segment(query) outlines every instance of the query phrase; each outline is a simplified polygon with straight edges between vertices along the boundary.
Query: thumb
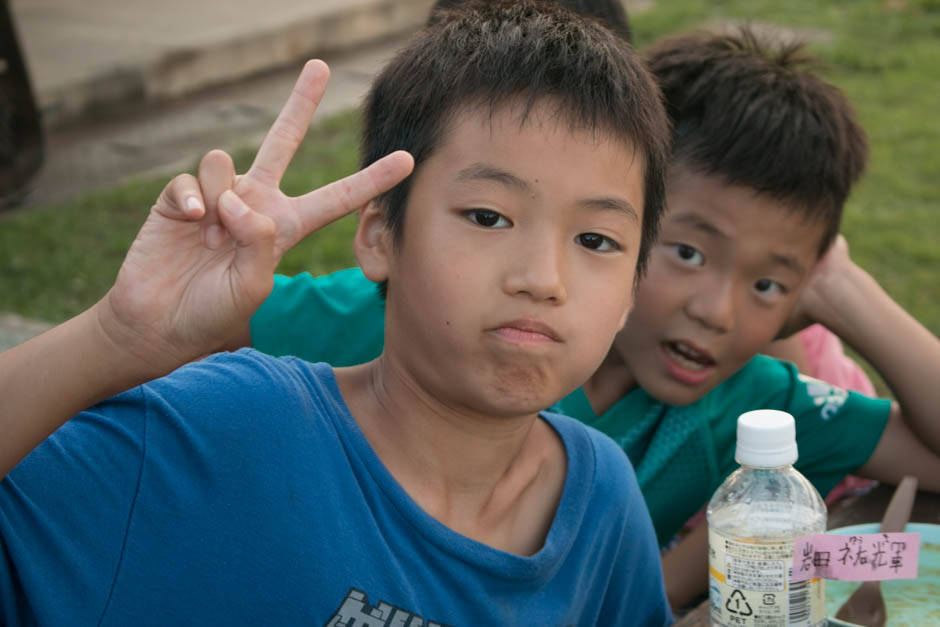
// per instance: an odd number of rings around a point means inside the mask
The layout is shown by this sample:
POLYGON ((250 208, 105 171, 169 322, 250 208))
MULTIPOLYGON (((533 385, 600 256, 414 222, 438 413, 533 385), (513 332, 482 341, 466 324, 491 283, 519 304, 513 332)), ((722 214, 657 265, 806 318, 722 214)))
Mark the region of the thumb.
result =
POLYGON ((246 295, 249 299, 261 301, 268 295, 273 284, 273 272, 278 260, 274 254, 275 223, 269 217, 253 211, 237 194, 230 190, 225 190, 219 198, 219 213, 221 221, 235 242, 236 250, 233 269, 241 279, 243 286, 249 291, 246 295))

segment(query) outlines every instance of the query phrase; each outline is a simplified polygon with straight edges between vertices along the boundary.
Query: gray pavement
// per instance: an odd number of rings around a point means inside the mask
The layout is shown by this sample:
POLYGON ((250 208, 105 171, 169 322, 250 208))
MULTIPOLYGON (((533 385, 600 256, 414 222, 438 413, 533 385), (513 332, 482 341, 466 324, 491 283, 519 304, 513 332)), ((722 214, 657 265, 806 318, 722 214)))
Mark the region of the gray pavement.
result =
POLYGON ((187 168, 208 149, 254 143, 276 114, 304 60, 314 57, 325 58, 333 67, 333 78, 319 117, 357 105, 374 72, 395 47, 424 22, 433 0, 205 0, 162 0, 158 2, 139 0, 8 0, 42 115, 46 139, 46 161, 23 203, 25 207, 68 199, 80 193, 120 183, 130 177, 159 175, 187 168))
POLYGON ((86 116, 89 112, 118 111, 132 103, 166 100, 273 69, 293 65, 300 59, 353 50, 376 41, 409 32, 425 21, 432 0, 188 0, 8 0, 47 127, 53 128, 86 116))
POLYGON ((424 23, 432 0, 162 0, 8 0, 42 116, 46 137, 46 162, 24 203, 25 207, 68 199, 79 193, 122 182, 131 176, 152 176, 186 169, 207 149, 252 143, 276 114, 304 60, 319 56, 334 65, 334 74, 323 109, 325 114, 355 106, 373 73, 390 52, 389 42, 402 40, 424 23))
MULTIPOLYGON (((279 111, 297 77, 302 61, 297 61, 286 68, 253 75, 230 84, 211 87, 167 101, 151 103, 102 120, 88 120, 49 132, 46 138, 46 160, 20 210, 27 210, 31 206, 55 203, 98 188, 113 186, 133 178, 169 175, 189 169, 210 149, 217 148, 228 150, 257 144, 279 111)), ((358 105, 376 71, 404 40, 399 37, 368 45, 355 52, 322 54, 331 67, 331 80, 314 122, 358 105)))

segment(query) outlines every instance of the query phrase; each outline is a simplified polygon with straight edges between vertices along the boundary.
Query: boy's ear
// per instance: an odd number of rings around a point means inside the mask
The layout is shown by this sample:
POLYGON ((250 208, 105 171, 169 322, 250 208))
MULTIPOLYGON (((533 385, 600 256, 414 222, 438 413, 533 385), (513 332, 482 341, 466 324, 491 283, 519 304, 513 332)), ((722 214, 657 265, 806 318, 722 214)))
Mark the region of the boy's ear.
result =
POLYGON ((629 307, 626 308, 622 316, 619 321, 618 328, 618 332, 623 330, 626 322, 633 307, 633 303, 631 302, 629 307))
POLYGON ((374 201, 370 202, 359 210, 359 220, 353 243, 353 250, 363 273, 368 279, 374 282, 380 282, 388 279, 389 263, 392 252, 392 242, 391 234, 386 224, 384 211, 374 201))

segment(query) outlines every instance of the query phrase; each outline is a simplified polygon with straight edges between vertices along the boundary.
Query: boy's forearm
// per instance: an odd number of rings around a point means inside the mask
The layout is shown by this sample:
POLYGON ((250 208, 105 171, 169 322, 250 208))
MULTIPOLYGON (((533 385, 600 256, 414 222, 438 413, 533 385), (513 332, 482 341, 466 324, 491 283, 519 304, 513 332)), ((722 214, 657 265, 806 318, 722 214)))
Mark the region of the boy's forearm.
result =
POLYGON ((852 263, 842 275, 838 284, 833 284, 824 304, 818 307, 816 319, 838 335, 868 361, 872 364, 894 393, 906 422, 924 443, 940 456, 940 420, 935 419, 936 409, 940 404, 940 341, 891 298, 867 272, 852 263))
POLYGON ((762 353, 780 360, 788 361, 794 364, 800 372, 812 375, 810 365, 801 339, 799 334, 795 334, 790 337, 772 342, 765 347, 762 353))
POLYGON ((18 346, 0 353, 0 477, 4 476, 34 448, 75 414, 110 396, 169 372, 165 358, 163 365, 135 356, 128 346, 107 333, 102 326, 102 313, 100 303, 76 317, 18 346))
POLYGON ((674 612, 685 608, 705 592, 708 586, 708 545, 707 524, 703 521, 673 548, 663 556, 663 567, 667 596, 674 612))

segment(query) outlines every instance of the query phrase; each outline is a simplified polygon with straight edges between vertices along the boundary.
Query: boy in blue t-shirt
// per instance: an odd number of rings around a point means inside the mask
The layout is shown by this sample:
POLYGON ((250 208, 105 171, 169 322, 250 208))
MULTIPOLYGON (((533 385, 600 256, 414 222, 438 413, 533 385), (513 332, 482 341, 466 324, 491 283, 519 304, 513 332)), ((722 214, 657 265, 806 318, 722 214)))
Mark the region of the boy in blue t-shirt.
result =
MULTIPOLYGON (((754 408, 778 408, 796 415, 800 469, 824 495, 849 472, 893 484, 906 474, 918 475, 923 489, 940 492, 940 425, 934 409, 940 405, 940 342, 892 300, 867 273, 852 262, 845 242, 838 234, 843 204, 867 161, 865 137, 842 93, 807 70, 800 47, 766 45, 746 31, 739 35, 694 34, 666 39, 647 51, 652 70, 662 87, 673 126, 673 157, 667 181, 667 206, 658 242, 652 249, 649 275, 640 282, 632 313, 602 365, 586 383, 552 408, 609 434, 630 456, 662 545, 668 543, 736 466, 733 456, 737 415, 754 408), (847 392, 799 374, 791 365, 757 355, 770 341, 811 321, 821 322, 851 345, 883 375, 898 402, 847 392)), ((335 361, 370 358, 383 346, 380 305, 367 280, 355 269, 324 277, 277 277, 272 295, 252 319, 249 341, 261 351, 335 361)), ((706 584, 704 525, 665 557, 667 583, 678 606, 706 584)))
POLYGON ((216 150, 202 159, 198 179, 182 174, 167 186, 132 246, 111 291, 93 309, 0 356, 0 463, 6 476, 0 487, 0 615, 4 624, 550 625, 665 624, 670 621, 652 526, 629 462, 612 440, 572 419, 540 412, 578 386, 599 366, 631 306, 635 276, 644 266, 662 207, 668 126, 654 82, 630 48, 608 31, 545 2, 480 4, 426 29, 376 78, 365 109, 363 173, 298 198, 286 198, 277 187, 326 85, 325 65, 309 62, 249 171, 236 179, 230 157, 216 150), (110 399, 108 395, 172 370, 208 352, 242 325, 270 291, 273 270, 282 253, 311 230, 363 204, 354 247, 364 274, 386 292, 385 350, 372 362, 343 369, 248 351, 210 356, 110 399))

